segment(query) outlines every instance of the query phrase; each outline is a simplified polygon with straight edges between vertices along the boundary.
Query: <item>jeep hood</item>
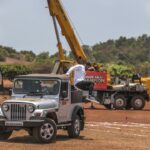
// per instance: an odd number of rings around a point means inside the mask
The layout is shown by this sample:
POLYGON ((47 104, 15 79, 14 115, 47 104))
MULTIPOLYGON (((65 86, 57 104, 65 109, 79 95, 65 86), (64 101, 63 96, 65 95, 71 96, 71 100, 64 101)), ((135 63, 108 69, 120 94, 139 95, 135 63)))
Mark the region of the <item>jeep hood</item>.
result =
POLYGON ((55 99, 51 99, 41 98, 43 99, 39 98, 16 98, 14 99, 7 100, 3 103, 24 103, 33 104, 40 109, 57 108, 58 108, 58 103, 55 99))

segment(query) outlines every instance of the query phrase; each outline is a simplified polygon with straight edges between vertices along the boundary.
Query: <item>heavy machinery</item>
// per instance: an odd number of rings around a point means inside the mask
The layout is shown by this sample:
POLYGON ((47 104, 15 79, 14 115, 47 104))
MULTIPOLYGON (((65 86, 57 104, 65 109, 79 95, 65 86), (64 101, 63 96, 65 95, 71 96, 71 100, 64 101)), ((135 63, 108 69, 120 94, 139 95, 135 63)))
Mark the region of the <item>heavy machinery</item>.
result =
MULTIPOLYGON (((118 87, 109 86, 107 80, 107 73, 106 71, 104 72, 87 72, 86 75, 86 79, 88 80, 92 80, 95 84, 93 93, 99 103, 110 109, 112 108, 119 109, 128 109, 132 108, 138 110, 142 109, 145 105, 145 101, 149 101, 149 96, 143 84, 139 83, 130 83, 126 82, 125 84, 117 86, 118 87)), ((80 58, 85 62, 87 62, 87 58, 78 40, 71 24, 60 0, 47 0, 48 2, 48 7, 53 20, 56 36, 58 44, 57 44, 59 51, 59 59, 54 66, 52 73, 60 74, 65 73, 68 67, 71 63, 71 61, 67 60, 65 60, 64 51, 60 40, 57 23, 60 26, 62 34, 66 39, 68 43, 76 61, 79 62, 79 58, 80 58)))
POLYGON ((150 96, 150 77, 142 77, 141 79, 142 83, 146 86, 149 96, 150 96))
MULTIPOLYGON (((60 0, 47 0, 48 4, 49 11, 53 21, 55 31, 58 44, 57 42, 57 44, 59 52, 59 60, 57 60, 53 68, 52 73, 60 74, 65 73, 68 68, 72 65, 73 61, 67 60, 65 58, 63 47, 61 42, 60 39, 57 23, 58 23, 61 29, 62 35, 65 36, 66 39, 76 61, 78 62, 81 60, 86 63, 87 62, 87 58, 81 45, 75 33, 67 15, 60 0)), ((98 78, 91 78, 96 82, 97 80, 96 89, 106 89, 107 87, 107 76, 106 72, 95 72, 94 75, 93 72, 88 72, 87 74, 87 78, 90 79, 92 75, 98 78)))
POLYGON ((61 28, 62 35, 64 35, 69 45, 76 60, 78 61, 78 57, 80 56, 85 63, 87 60, 86 56, 76 36, 68 18, 66 12, 65 12, 63 7, 60 1, 58 0, 47 0, 48 4, 49 11, 53 21, 55 31, 58 44, 57 42, 57 44, 59 51, 59 60, 56 61, 52 71, 52 73, 60 74, 65 73, 68 68, 73 64, 73 61, 67 60, 65 59, 64 50, 61 42, 60 39, 57 23, 58 22, 61 28))

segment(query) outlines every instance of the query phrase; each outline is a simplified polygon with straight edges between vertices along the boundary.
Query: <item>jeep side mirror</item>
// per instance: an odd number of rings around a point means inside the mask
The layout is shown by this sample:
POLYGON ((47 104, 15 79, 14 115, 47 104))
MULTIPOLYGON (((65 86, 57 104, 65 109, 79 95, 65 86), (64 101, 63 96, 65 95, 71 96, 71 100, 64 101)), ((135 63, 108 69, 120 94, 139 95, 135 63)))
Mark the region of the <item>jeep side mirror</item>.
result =
POLYGON ((66 98, 67 96, 67 91, 62 91, 62 95, 61 93, 62 98, 66 98))
POLYGON ((13 95, 12 94, 12 89, 9 89, 9 96, 13 95))

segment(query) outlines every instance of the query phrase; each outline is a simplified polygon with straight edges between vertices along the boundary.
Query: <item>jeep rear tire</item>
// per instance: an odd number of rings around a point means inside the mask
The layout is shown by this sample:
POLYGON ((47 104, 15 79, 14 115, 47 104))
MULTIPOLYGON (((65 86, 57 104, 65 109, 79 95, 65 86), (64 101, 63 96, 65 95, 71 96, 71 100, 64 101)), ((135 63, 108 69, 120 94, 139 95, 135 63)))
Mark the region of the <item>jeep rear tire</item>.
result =
POLYGON ((138 96, 134 96, 131 101, 131 104, 134 110, 140 110, 144 108, 145 104, 145 100, 144 100, 143 96, 137 95, 138 96))
POLYGON ((79 137, 81 128, 81 124, 80 119, 78 115, 76 115, 72 121, 72 123, 70 127, 69 125, 67 132, 68 130, 68 135, 70 138, 74 138, 79 137))
POLYGON ((33 131, 33 135, 37 142, 44 143, 50 143, 55 140, 57 131, 57 129, 55 121, 51 119, 46 119, 44 123, 39 127, 34 128, 33 131))
POLYGON ((0 127, 0 141, 7 140, 11 135, 13 131, 5 129, 6 128, 0 127))

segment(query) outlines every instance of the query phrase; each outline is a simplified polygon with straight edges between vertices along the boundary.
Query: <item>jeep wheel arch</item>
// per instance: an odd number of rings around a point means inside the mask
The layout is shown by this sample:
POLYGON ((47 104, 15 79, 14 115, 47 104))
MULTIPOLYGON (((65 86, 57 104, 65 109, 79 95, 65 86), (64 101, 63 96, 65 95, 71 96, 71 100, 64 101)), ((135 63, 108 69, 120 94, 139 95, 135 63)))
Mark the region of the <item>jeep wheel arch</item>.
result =
POLYGON ((72 120, 76 115, 80 115, 78 116, 80 117, 84 116, 84 111, 82 107, 78 106, 76 106, 73 111, 72 116, 72 120))
POLYGON ((46 114, 46 118, 48 118, 54 120, 57 125, 58 121, 57 116, 55 112, 50 112, 46 114))
POLYGON ((84 111, 82 107, 78 106, 76 106, 73 111, 72 115, 71 120, 75 120, 73 119, 77 116, 79 116, 81 123, 81 130, 85 129, 84 128, 84 111))

